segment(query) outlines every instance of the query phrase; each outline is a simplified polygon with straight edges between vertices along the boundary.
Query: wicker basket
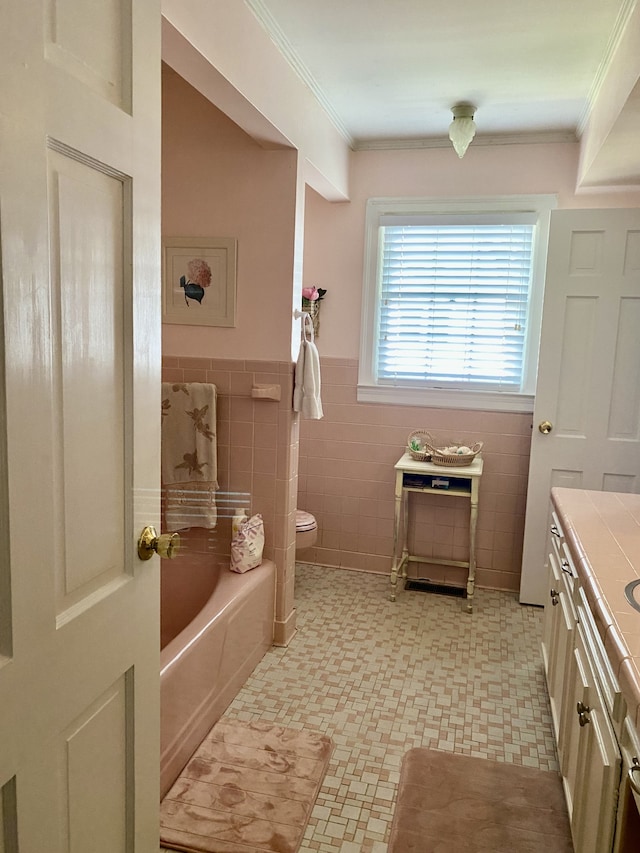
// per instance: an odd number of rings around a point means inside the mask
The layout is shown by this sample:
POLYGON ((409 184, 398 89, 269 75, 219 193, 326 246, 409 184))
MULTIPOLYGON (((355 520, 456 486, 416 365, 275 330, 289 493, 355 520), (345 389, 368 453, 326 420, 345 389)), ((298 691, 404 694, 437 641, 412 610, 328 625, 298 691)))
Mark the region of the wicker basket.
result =
POLYGON ((426 444, 425 448, 429 453, 433 464, 441 466, 452 467, 462 467, 470 465, 473 461, 478 453, 482 450, 483 442, 477 442, 469 448, 470 452, 462 454, 449 452, 445 452, 446 447, 456 446, 454 445, 446 445, 443 447, 437 448, 432 445, 426 444))
POLYGON ((407 441, 407 451, 413 460, 424 462, 431 460, 431 447, 434 443, 431 434, 424 430, 415 430, 409 434, 407 441))

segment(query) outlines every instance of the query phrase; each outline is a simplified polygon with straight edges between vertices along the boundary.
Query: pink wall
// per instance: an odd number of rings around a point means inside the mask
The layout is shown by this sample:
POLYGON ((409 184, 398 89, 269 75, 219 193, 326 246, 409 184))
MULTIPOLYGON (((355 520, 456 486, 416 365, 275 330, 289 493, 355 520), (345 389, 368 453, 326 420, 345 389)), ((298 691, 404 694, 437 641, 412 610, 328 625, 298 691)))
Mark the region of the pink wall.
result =
POLYGON ((294 281, 294 256, 298 154, 292 149, 264 150, 169 68, 163 66, 162 206, 162 234, 168 236, 235 237, 238 245, 237 283, 237 327, 233 328, 163 325, 163 350, 165 355, 204 357, 285 359, 291 358, 291 322, 294 281))
POLYGON ((292 412, 292 312, 296 259, 301 257, 299 232, 305 206, 300 201, 297 152, 287 149, 265 151, 168 67, 163 68, 162 234, 166 236, 233 236, 238 242, 237 299, 237 328, 163 325, 163 380, 213 382, 218 388, 217 434, 220 490, 220 520, 214 536, 200 537, 195 530, 186 536, 190 548, 214 547, 218 554, 228 554, 230 525, 228 492, 246 493, 251 513, 262 513, 265 523, 265 555, 276 562, 276 604, 274 639, 279 644, 287 644, 296 629, 293 602, 295 547, 295 512, 297 477, 298 423, 292 412), (282 401, 256 401, 250 396, 254 383, 280 385, 282 401))
MULTIPOLYGON (((446 440, 484 441, 485 472, 481 483, 477 541, 478 585, 516 591, 519 587, 531 434, 531 416, 356 403, 356 392, 359 349, 366 200, 371 197, 454 197, 546 193, 557 193, 559 207, 587 207, 640 206, 640 193, 575 195, 578 144, 472 146, 461 161, 450 148, 397 151, 358 151, 352 157, 351 202, 332 205, 309 189, 306 197, 303 283, 328 289, 321 310, 321 332, 317 342, 322 357, 325 418, 320 422, 301 421, 299 457, 299 503, 318 518, 320 534, 316 548, 304 557, 323 564, 385 572, 389 572, 393 542, 393 466, 402 453, 410 431, 423 428, 446 440)), ((469 502, 428 495, 413 500, 414 552, 447 559, 467 559, 469 502)), ((420 573, 435 582, 463 583, 465 573, 457 569, 439 570, 423 566, 420 573)))
MULTIPOLYGON (((330 566, 389 572, 392 546, 394 466, 412 429, 427 428, 441 435, 486 442, 478 528, 478 584, 515 591, 519 584, 531 424, 530 416, 362 404, 356 403, 365 205, 369 196, 454 196, 557 192, 562 207, 639 206, 640 195, 574 195, 578 153, 576 145, 472 146, 461 162, 449 148, 402 151, 363 151, 352 154, 351 202, 329 203, 308 188, 304 205, 300 194, 302 166, 295 150, 264 150, 172 71, 165 69, 163 111, 163 235, 234 236, 238 239, 238 326, 234 329, 165 325, 163 331, 166 377, 215 381, 221 394, 221 466, 230 483, 241 483, 252 493, 252 510, 266 513, 269 548, 277 567, 276 638, 285 644, 295 631, 293 522, 296 504, 317 514, 320 530, 318 546, 308 556, 330 566), (292 310, 300 284, 301 265, 304 283, 327 288, 317 343, 322 359, 325 417, 320 421, 299 421, 290 408, 292 310), (280 404, 255 403, 250 397, 251 383, 276 373, 284 394, 280 404)), ((464 501, 426 497, 416 508, 416 551, 461 559, 466 551, 468 507, 464 501)), ((447 577, 461 583, 462 575, 454 570, 447 577)))
POLYGON ((363 266, 365 211, 367 199, 373 197, 458 197, 545 193, 558 195, 558 207, 640 207, 640 192, 611 194, 574 194, 578 161, 578 144, 547 145, 471 146, 463 160, 459 160, 452 148, 443 148, 397 151, 357 151, 352 156, 351 201, 347 203, 330 203, 311 190, 307 191, 305 221, 304 286, 314 284, 329 290, 322 307, 322 329, 321 350, 323 355, 340 358, 358 358, 363 266))
MULTIPOLYGON (((319 528, 318 543, 302 558, 325 565, 389 573, 393 546, 394 492, 394 465, 402 454, 410 431, 426 427, 433 435, 470 444, 483 439, 484 474, 481 481, 477 536, 477 585, 516 591, 519 587, 525 503, 531 435, 531 416, 520 414, 503 414, 356 403, 357 360, 322 358, 323 405, 326 418, 319 421, 301 421, 300 432, 298 493, 300 506, 315 514, 319 528)), ((468 560, 469 520, 469 500, 429 494, 413 496, 411 503, 413 538, 410 550, 426 556, 457 560, 468 560)), ((430 567, 418 574, 415 565, 411 567, 411 576, 427 576, 434 582, 464 585, 465 570, 430 567)))
POLYGON ((301 152, 306 177, 312 186, 334 198, 346 198, 348 189, 349 148, 341 133, 327 115, 309 86, 299 76, 247 4, 235 0, 163 0, 163 58, 252 136, 257 139, 288 141, 289 146, 301 152))
POLYGON ((214 532, 192 529, 184 535, 186 547, 193 552, 208 553, 215 562, 228 565, 233 509, 239 504, 246 507, 249 514, 259 513, 263 516, 265 531, 264 555, 276 564, 276 587, 274 643, 286 646, 295 630, 294 587, 295 552, 295 515, 297 491, 298 423, 291 410, 293 376, 290 361, 246 360, 163 356, 163 382, 209 382, 215 384, 218 392, 216 425, 218 460, 218 523, 214 532), (281 401, 255 400, 250 396, 254 383, 278 385, 281 390, 281 401))

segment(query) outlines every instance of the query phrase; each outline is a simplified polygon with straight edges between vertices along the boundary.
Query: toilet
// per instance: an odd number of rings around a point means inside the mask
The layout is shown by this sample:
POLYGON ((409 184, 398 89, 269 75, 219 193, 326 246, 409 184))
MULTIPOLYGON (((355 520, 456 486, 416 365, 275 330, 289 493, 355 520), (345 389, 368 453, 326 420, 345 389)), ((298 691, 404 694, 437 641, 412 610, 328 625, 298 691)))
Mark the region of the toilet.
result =
POLYGON ((313 546, 317 539, 318 528, 316 519, 311 513, 301 510, 296 510, 296 555, 299 551, 307 549, 313 546))

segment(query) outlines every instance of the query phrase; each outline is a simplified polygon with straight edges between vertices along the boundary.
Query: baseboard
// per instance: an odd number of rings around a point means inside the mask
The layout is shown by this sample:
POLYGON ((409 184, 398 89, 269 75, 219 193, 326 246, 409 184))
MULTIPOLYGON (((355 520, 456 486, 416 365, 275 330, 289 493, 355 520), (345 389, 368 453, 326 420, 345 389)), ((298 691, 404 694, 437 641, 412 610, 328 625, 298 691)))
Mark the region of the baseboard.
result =
POLYGON ((296 624, 297 616, 296 611, 294 608, 285 621, 274 620, 273 645, 281 647, 288 646, 296 632, 296 624))

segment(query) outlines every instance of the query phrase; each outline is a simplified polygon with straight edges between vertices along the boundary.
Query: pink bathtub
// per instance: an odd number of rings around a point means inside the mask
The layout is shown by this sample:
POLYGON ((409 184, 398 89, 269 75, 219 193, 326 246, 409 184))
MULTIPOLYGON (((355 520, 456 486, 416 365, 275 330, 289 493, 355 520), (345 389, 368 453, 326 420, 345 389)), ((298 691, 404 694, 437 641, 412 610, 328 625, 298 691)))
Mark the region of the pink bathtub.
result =
POLYGON ((165 795, 196 748, 233 699, 272 642, 275 584, 275 566, 266 559, 260 567, 241 575, 213 566, 211 556, 191 554, 174 561, 162 560, 161 738, 161 796, 165 795))

